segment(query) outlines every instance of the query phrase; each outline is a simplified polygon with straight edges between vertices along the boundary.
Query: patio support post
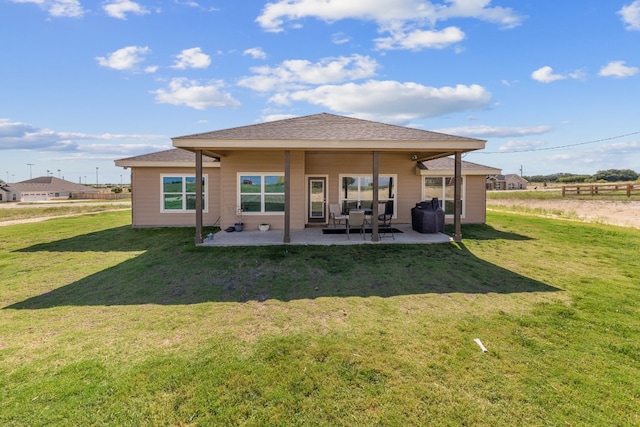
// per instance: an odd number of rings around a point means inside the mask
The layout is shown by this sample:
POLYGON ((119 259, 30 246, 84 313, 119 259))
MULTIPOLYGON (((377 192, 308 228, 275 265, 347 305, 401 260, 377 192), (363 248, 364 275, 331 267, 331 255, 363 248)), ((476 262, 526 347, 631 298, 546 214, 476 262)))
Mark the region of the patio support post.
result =
POLYGON ((453 238, 454 242, 459 243, 462 241, 461 224, 461 212, 462 208, 461 201, 461 182, 462 178, 461 169, 461 152, 456 150, 455 155, 454 182, 454 234, 453 238))
POLYGON ((284 190, 285 194, 284 207, 284 236, 283 243, 291 243, 290 230, 290 206, 291 208, 290 199, 291 195, 290 188, 290 151, 285 149, 284 156, 284 171, 285 175, 284 190))
POLYGON ((200 245, 203 241, 202 235, 203 221, 203 197, 202 174, 203 176, 202 167, 202 150, 196 150, 196 180, 196 216, 195 243, 200 245))
POLYGON ((373 185, 372 216, 372 242, 380 242, 379 231, 379 223, 378 218, 379 214, 378 209, 378 200, 379 170, 379 152, 375 151, 373 153, 373 185))

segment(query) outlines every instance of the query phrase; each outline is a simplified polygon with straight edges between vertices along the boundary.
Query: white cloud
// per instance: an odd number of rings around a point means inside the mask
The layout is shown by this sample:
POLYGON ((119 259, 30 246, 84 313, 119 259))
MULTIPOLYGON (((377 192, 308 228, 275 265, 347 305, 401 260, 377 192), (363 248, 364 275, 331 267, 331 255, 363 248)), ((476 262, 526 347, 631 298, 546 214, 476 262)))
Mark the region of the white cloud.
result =
POLYGON ((631 4, 623 6, 617 13, 620 15, 622 20, 625 24, 626 29, 631 30, 640 30, 640 0, 634 0, 631 4))
POLYGON ((380 81, 372 80, 362 84, 349 83, 342 85, 327 85, 308 90, 304 90, 274 95, 269 101, 285 105, 295 101, 303 101, 315 105, 320 105, 329 109, 367 119, 401 123, 416 119, 432 117, 469 110, 485 109, 491 101, 492 96, 484 87, 477 85, 434 88, 410 82, 404 83, 393 81, 380 81))
POLYGON ((539 149, 543 147, 547 143, 540 141, 527 141, 513 140, 501 145, 498 149, 498 151, 503 152, 518 152, 529 151, 539 149))
POLYGON ((552 130, 552 127, 544 125, 529 127, 506 127, 494 126, 481 125, 477 126, 465 126, 453 128, 437 129, 438 132, 457 135, 481 138, 491 138, 520 137, 530 135, 538 135, 546 133, 552 130))
POLYGON ((497 6, 491 7, 491 0, 449 0, 444 4, 434 5, 431 1, 415 0, 352 0, 347 2, 343 0, 279 0, 274 2, 267 3, 261 14, 256 20, 262 28, 268 31, 277 32, 282 31, 282 27, 285 21, 298 21, 308 17, 312 17, 329 22, 345 19, 356 19, 374 21, 381 25, 406 22, 429 22, 433 24, 437 21, 460 17, 473 18, 498 24, 507 28, 512 28, 520 24, 522 18, 511 9, 497 6))
MULTIPOLYGON (((450 27, 444 30, 433 30, 438 22, 456 18, 471 18, 493 23, 505 28, 512 28, 521 24, 523 18, 511 9, 498 6, 491 6, 491 0, 446 0, 444 4, 438 4, 425 0, 278 0, 266 4, 256 21, 264 30, 272 32, 281 32, 286 22, 291 28, 300 28, 302 20, 311 17, 328 22, 332 22, 345 19, 355 19, 376 22, 380 33, 389 33, 388 37, 375 39, 379 49, 407 49, 416 50, 426 48, 441 48, 464 39, 464 33, 456 27, 450 27)), ((344 40, 341 36, 338 40, 344 40)))
POLYGON ((394 49, 419 50, 426 48, 437 49, 442 49, 452 44, 457 43, 465 39, 465 33, 456 27, 448 27, 441 31, 427 30, 414 30, 408 33, 403 30, 397 31, 392 31, 389 37, 378 38, 374 40, 378 49, 389 50, 394 49))
POLYGON ((142 146, 138 143, 126 143, 123 141, 140 141, 146 142, 164 140, 169 138, 163 135, 144 134, 140 135, 114 134, 109 133, 99 134, 90 134, 78 132, 62 132, 45 129, 29 124, 0 118, 0 150, 22 150, 68 152, 77 152, 100 151, 104 153, 123 153, 130 152, 134 147, 138 149, 142 146), (107 144, 87 144, 82 141, 103 141, 107 144))
POLYGON ((207 68, 211 63, 210 56, 202 52, 201 48, 196 47, 194 48, 184 49, 181 53, 176 56, 176 60, 172 68, 178 69, 197 68, 207 68))
POLYGON ((605 66, 600 69, 599 75, 605 77, 616 77, 620 78, 629 77, 637 74, 640 70, 638 67, 633 67, 627 66, 625 61, 611 61, 605 66))
POLYGON ((155 95, 156 102, 177 105, 184 105, 195 109, 202 110, 215 107, 239 107, 241 103, 236 100, 228 93, 222 91, 223 83, 219 81, 213 82, 205 85, 201 85, 196 81, 190 80, 183 78, 175 78, 170 81, 167 89, 160 89, 151 92, 155 95))
POLYGON ((103 5, 103 10, 111 17, 126 20, 126 14, 129 13, 140 15, 149 13, 149 11, 139 4, 130 0, 113 0, 109 3, 103 5))
POLYGON ((337 32, 332 35, 332 43, 339 45, 347 43, 351 41, 351 38, 345 34, 341 32, 337 32))
POLYGON ((554 73, 552 67, 548 66, 544 66, 531 73, 531 79, 544 83, 549 83, 560 80, 564 80, 568 78, 582 80, 586 79, 586 74, 581 70, 577 70, 566 74, 562 74, 554 73))
POLYGON ((16 3, 33 3, 48 11, 51 16, 58 17, 81 17, 84 15, 85 11, 78 0, 10 0, 16 3))
POLYGON ((305 60, 287 60, 275 67, 264 66, 251 68, 255 75, 243 78, 237 83, 241 86, 247 87, 257 91, 269 91, 288 88, 303 88, 309 85, 317 85, 343 82, 349 80, 363 79, 374 76, 379 65, 375 60, 367 56, 355 54, 350 56, 324 58, 315 63, 305 60))
POLYGON ((250 48, 245 50, 242 55, 248 55, 252 57, 254 59, 266 59, 267 57, 266 53, 259 47, 253 47, 255 48, 250 48))
POLYGON ((138 64, 144 61, 144 56, 151 51, 148 47, 132 46, 127 46, 111 53, 104 57, 95 57, 99 64, 101 66, 117 70, 134 70, 138 64))

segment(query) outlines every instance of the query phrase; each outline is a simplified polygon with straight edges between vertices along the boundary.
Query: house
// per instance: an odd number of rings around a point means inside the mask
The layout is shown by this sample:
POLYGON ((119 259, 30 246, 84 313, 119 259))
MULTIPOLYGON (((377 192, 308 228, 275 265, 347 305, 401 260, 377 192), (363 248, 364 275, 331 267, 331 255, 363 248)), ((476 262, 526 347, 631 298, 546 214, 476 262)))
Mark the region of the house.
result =
POLYGON ((15 201, 19 201, 19 192, 13 188, 8 184, 5 183, 0 185, 0 203, 15 201))
POLYGON ((43 176, 20 182, 6 185, 11 191, 11 201, 19 201, 23 202, 32 201, 44 201, 68 199, 75 193, 98 193, 97 189, 50 176, 43 176))
MULTIPOLYGON (((497 169, 460 161, 462 153, 484 148, 486 141, 324 113, 172 138, 175 149, 117 160, 115 165, 131 169, 132 197, 132 223, 134 227, 165 226, 196 226, 196 242, 202 242, 202 226, 218 224, 224 229, 239 221, 253 229, 261 223, 269 223, 273 229, 284 229, 284 243, 290 242, 290 231, 328 222, 328 205, 337 203, 344 207, 353 204, 366 208, 378 206, 378 202, 387 202, 392 206, 394 222, 411 223, 411 209, 419 201, 436 197, 443 200, 447 221, 455 225, 454 239, 461 239, 460 223, 485 222, 485 182, 487 175, 501 172, 497 169)), ((377 215, 372 215, 373 241, 377 236, 377 215)))
POLYGON ((527 189, 528 181, 520 176, 516 174, 509 174, 503 175, 501 174, 491 175, 492 176, 487 177, 487 182, 486 186, 487 190, 523 190, 527 189))

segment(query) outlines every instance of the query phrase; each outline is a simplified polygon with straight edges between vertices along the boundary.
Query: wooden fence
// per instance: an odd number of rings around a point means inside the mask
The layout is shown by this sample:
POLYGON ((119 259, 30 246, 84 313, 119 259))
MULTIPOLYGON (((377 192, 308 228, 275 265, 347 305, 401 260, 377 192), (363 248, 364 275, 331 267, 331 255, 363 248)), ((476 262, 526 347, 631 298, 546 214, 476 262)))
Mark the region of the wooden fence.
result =
POLYGON ((582 185, 562 186, 562 196, 587 195, 591 196, 626 195, 626 197, 630 197, 633 195, 640 195, 640 183, 619 183, 615 184, 600 184, 582 185))
POLYGON ((82 199, 103 200, 110 200, 131 199, 131 193, 128 192, 124 193, 71 193, 71 199, 82 199))

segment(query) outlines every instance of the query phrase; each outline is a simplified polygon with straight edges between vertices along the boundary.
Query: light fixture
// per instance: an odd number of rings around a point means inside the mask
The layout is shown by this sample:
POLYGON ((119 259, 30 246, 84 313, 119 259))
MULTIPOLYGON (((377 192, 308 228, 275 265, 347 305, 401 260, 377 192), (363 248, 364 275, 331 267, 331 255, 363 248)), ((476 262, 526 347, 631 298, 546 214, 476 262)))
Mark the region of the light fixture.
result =
POLYGON ((418 157, 417 154, 415 154, 415 153, 411 155, 411 159, 415 161, 415 159, 416 161, 418 157))

